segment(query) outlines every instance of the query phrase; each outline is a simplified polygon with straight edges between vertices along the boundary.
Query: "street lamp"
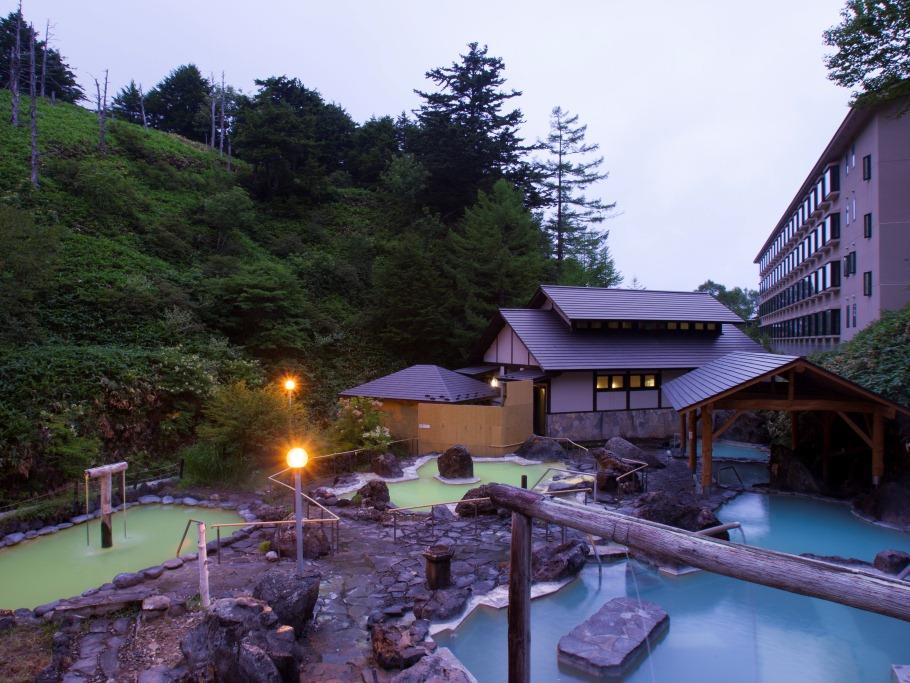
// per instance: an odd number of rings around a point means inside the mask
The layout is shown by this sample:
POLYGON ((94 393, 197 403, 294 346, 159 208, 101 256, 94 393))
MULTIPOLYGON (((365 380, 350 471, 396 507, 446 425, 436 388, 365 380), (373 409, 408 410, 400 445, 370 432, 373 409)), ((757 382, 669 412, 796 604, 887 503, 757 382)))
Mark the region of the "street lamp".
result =
POLYGON ((296 558, 298 575, 302 575, 304 566, 303 561, 303 513, 301 483, 301 473, 308 461, 309 457, 305 449, 297 446, 289 450, 287 454, 287 464, 294 472, 295 504, 296 558))
POLYGON ((295 378, 291 377, 287 377, 283 382, 283 386, 288 395, 288 402, 289 408, 292 402, 293 395, 297 388, 297 382, 295 378))

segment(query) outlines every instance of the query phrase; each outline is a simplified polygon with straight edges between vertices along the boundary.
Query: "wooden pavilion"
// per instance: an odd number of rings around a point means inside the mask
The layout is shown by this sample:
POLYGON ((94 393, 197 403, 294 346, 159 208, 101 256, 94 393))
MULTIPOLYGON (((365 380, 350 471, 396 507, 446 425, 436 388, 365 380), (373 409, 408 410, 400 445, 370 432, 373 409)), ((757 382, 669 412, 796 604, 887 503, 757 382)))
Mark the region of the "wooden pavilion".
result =
POLYGON ((798 417, 801 412, 821 412, 823 429, 822 455, 823 469, 827 471, 831 445, 831 427, 835 419, 842 419, 872 451, 872 483, 878 486, 884 471, 884 420, 894 418, 898 412, 910 415, 910 410, 835 374, 801 357, 762 353, 730 353, 664 385, 664 396, 680 415, 680 442, 683 452, 688 454, 690 468, 694 475, 697 465, 698 426, 701 422, 702 458, 701 483, 702 491, 709 492, 712 484, 713 442, 727 430, 744 411, 771 410, 789 412, 791 421, 791 445, 795 452, 798 441, 798 417), (714 427, 714 410, 734 410, 720 426, 714 427))

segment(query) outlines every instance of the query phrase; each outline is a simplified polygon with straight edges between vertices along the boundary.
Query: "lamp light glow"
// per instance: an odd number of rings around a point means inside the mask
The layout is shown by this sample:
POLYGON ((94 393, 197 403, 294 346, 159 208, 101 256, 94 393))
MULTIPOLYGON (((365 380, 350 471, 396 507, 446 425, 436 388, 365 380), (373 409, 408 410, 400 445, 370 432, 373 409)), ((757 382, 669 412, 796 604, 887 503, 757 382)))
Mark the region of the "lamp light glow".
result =
POLYGON ((283 386, 285 390, 289 392, 295 391, 297 387, 297 381, 293 378, 288 378, 284 380, 283 386))
POLYGON ((498 388, 500 384, 498 379, 495 377, 493 377, 490 382, 490 386, 495 389, 498 388))
POLYGON ((289 450, 287 454, 287 462, 289 467, 293 469, 301 469, 307 465, 309 457, 307 452, 304 448, 296 447, 289 450))

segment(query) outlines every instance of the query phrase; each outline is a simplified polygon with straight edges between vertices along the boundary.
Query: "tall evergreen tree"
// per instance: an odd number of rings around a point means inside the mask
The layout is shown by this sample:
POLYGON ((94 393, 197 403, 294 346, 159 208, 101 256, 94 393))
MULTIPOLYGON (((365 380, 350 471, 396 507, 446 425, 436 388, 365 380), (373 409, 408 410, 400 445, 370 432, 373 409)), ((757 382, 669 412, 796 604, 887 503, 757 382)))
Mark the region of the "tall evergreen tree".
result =
MULTIPOLYGON (((598 150, 600 145, 585 143, 587 125, 578 125, 578 115, 571 115, 557 106, 551 111, 550 130, 546 141, 539 143, 547 155, 540 166, 542 179, 542 195, 546 206, 550 209, 545 227, 551 239, 557 266, 561 269, 563 260, 571 256, 590 256, 594 235, 590 229, 590 225, 602 222, 615 203, 605 204, 600 198, 588 198, 584 192, 593 184, 607 178, 608 174, 598 170, 603 162, 603 157, 589 157, 598 150)), ((599 247, 605 244, 606 234, 602 235, 599 247)))
POLYGON ((523 173, 522 156, 525 150, 517 131, 524 118, 519 108, 504 111, 510 100, 521 95, 520 91, 504 89, 504 63, 502 59, 488 55, 488 49, 473 42, 468 45, 468 52, 450 66, 429 70, 425 77, 439 88, 434 92, 414 90, 424 101, 416 113, 418 128, 411 134, 405 151, 413 153, 430 174, 425 199, 431 207, 441 212, 445 218, 457 218, 476 196, 478 190, 489 190, 497 179, 523 173))
MULTIPOLYGON (((57 50, 47 47, 44 41, 36 41, 36 62, 46 63, 45 86, 48 95, 53 94, 55 98, 67 102, 74 103, 84 98, 84 92, 77 82, 75 75, 57 50)), ((19 39, 20 51, 28 44, 28 27, 25 21, 17 21, 18 10, 0 19, 0 87, 9 88, 10 63, 11 53, 15 53, 16 35, 16 27, 18 23, 20 35, 19 39)), ((19 69, 19 88, 22 92, 29 87, 29 75, 27 69, 19 69)))
POLYGON ((577 245, 572 256, 567 257, 561 264, 557 279, 560 284, 599 287, 616 287, 622 284, 624 278, 616 266, 607 242, 609 232, 589 229, 582 234, 578 236, 577 245))
POLYGON ((538 225, 524 205, 520 193, 505 180, 496 181, 490 193, 481 191, 475 204, 467 209, 460 230, 450 230, 446 246, 449 272, 455 285, 457 306, 455 335, 460 351, 467 352, 499 308, 525 304, 541 281, 546 267, 545 242, 538 225))
POLYGON ((827 30, 824 35, 825 44, 838 50, 832 55, 826 56, 825 63, 829 71, 829 78, 841 86, 854 88, 854 103, 863 105, 895 99, 910 94, 910 0, 848 0, 841 13, 841 23, 827 30))
POLYGON ((194 140, 203 141, 206 133, 208 120, 207 110, 209 99, 210 85, 194 64, 187 64, 176 68, 146 95, 146 111, 151 126, 164 131, 175 133, 194 140))
POLYGON ((131 123, 142 124, 143 122, 142 116, 143 108, 141 91, 133 79, 129 84, 121 89, 113 99, 111 103, 111 108, 113 115, 117 118, 131 123))

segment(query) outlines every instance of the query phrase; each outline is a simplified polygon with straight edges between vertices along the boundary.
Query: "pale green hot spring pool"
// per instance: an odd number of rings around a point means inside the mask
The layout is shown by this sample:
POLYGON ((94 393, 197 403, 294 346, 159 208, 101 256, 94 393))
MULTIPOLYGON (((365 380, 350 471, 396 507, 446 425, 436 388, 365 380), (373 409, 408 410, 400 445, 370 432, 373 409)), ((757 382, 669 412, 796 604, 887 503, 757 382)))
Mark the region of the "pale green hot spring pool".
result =
MULTIPOLYGON (((628 682, 717 683, 890 683, 890 665, 910 663, 910 623, 705 572, 670 578, 634 561, 605 564, 600 578, 596 565, 589 564, 572 584, 555 594, 532 601, 532 680, 536 683, 595 680, 557 664, 556 648, 557 640, 600 608, 606 601, 619 596, 640 597, 662 606, 670 616, 669 633, 654 647, 652 656, 621 680, 628 682)), ((742 522, 748 543, 795 553, 835 554, 871 560, 878 551, 889 547, 910 551, 910 535, 869 524, 852 515, 847 506, 799 497, 744 493, 720 510, 721 520, 742 522)), ((498 683, 507 679, 507 610, 479 608, 454 632, 435 636, 436 642, 453 650, 481 683, 498 683)))
MULTIPOLYGON (((127 535, 124 539, 122 512, 115 513, 113 518, 114 546, 106 550, 100 547, 100 521, 90 520, 90 545, 86 544, 85 523, 45 536, 25 541, 15 546, 0 549, 0 609, 32 608, 59 598, 75 596, 86 590, 110 581, 118 573, 136 571, 160 563, 174 555, 188 519, 202 520, 209 524, 242 522, 241 517, 234 511, 173 505, 141 505, 127 510, 127 535)), ((192 527, 181 553, 195 552, 195 531, 192 527)), ((206 533, 210 540, 215 538, 215 530, 210 528, 206 533)), ((222 531, 222 537, 229 535, 233 529, 222 531)))

